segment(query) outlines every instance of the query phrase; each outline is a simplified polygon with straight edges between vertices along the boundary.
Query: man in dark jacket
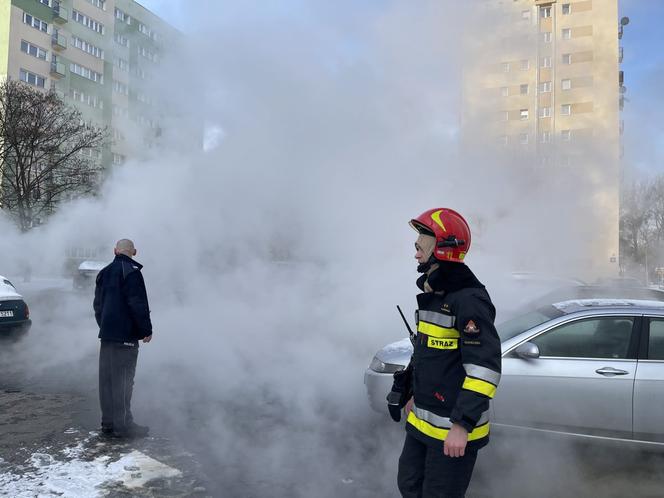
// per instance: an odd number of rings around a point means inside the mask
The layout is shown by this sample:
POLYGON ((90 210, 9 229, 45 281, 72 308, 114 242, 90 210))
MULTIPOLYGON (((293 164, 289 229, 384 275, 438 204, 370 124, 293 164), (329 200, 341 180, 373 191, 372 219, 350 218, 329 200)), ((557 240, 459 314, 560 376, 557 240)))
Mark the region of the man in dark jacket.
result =
POLYGON ((99 364, 99 391, 102 416, 102 433, 113 437, 142 437, 148 434, 148 428, 134 423, 130 407, 138 352, 139 339, 148 344, 152 337, 152 327, 145 284, 141 273, 142 265, 132 259, 137 252, 132 241, 127 239, 118 241, 114 250, 115 257, 112 263, 101 270, 96 279, 95 297, 93 305, 101 342, 99 364))
POLYGON ((398 486, 404 498, 463 498, 469 484, 479 449, 486 445, 489 439, 489 402, 494 395, 501 376, 501 344, 494 325, 495 309, 485 288, 464 263, 471 241, 470 229, 463 217, 451 209, 437 208, 425 212, 410 223, 419 235, 415 245, 418 270, 422 274, 416 283, 422 292, 418 296, 417 335, 414 341, 414 353, 408 369, 412 372, 412 398, 407 407, 406 439, 399 461, 398 486))

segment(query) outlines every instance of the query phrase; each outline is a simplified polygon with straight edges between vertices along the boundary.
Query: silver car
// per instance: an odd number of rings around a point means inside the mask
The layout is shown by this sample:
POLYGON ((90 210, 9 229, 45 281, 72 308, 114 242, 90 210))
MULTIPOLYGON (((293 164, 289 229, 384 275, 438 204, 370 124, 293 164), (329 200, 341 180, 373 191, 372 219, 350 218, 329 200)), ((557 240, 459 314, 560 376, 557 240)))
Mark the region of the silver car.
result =
MULTIPOLYGON (((661 415, 664 411, 664 302, 653 300, 599 298, 566 300, 539 307, 499 325, 498 330, 502 343, 502 378, 492 405, 492 421, 496 424, 554 431, 562 433, 646 442, 664 442, 664 426, 661 422, 661 415)), ((387 413, 385 397, 390 390, 393 372, 405 368, 413 351, 408 338, 385 347, 377 353, 365 374, 365 383, 372 408, 387 413)))

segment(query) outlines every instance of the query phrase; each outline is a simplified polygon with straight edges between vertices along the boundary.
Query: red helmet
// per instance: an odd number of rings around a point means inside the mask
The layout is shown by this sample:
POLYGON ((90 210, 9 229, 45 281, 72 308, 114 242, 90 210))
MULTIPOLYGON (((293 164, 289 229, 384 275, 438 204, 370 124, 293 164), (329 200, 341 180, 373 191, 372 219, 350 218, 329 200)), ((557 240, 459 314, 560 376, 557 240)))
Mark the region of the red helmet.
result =
POLYGON ((454 210, 446 208, 434 208, 426 211, 410 222, 411 227, 420 233, 432 235, 436 238, 436 246, 433 253, 434 257, 439 260, 463 263, 471 244, 471 234, 469 226, 463 217, 454 210))

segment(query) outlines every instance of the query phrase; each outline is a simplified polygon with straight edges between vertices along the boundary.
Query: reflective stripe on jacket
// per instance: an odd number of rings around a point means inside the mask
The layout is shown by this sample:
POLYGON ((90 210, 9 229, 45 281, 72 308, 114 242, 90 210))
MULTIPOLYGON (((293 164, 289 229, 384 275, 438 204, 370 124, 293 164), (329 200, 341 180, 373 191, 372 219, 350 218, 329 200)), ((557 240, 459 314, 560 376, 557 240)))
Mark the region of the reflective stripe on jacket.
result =
POLYGON ((412 359, 413 373, 414 407, 408 417, 406 426, 409 433, 426 443, 437 444, 445 440, 453 423, 459 424, 468 430, 469 447, 482 447, 488 442, 489 430, 489 401, 494 396, 500 380, 501 366, 501 353, 500 340, 494 327, 495 309, 486 290, 482 288, 469 288, 450 293, 424 293, 417 296, 418 304, 416 319, 418 332, 412 359))

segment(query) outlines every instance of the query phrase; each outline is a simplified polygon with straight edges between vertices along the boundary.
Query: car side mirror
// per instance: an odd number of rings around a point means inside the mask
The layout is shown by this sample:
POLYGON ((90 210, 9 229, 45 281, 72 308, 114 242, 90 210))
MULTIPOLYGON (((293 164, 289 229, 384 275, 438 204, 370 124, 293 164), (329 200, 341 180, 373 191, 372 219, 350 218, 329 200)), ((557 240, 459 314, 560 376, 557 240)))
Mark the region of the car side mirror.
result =
POLYGON ((539 349, 537 345, 531 342, 528 342, 521 344, 515 349, 515 353, 519 358, 526 359, 535 359, 540 357, 540 353, 539 349))

